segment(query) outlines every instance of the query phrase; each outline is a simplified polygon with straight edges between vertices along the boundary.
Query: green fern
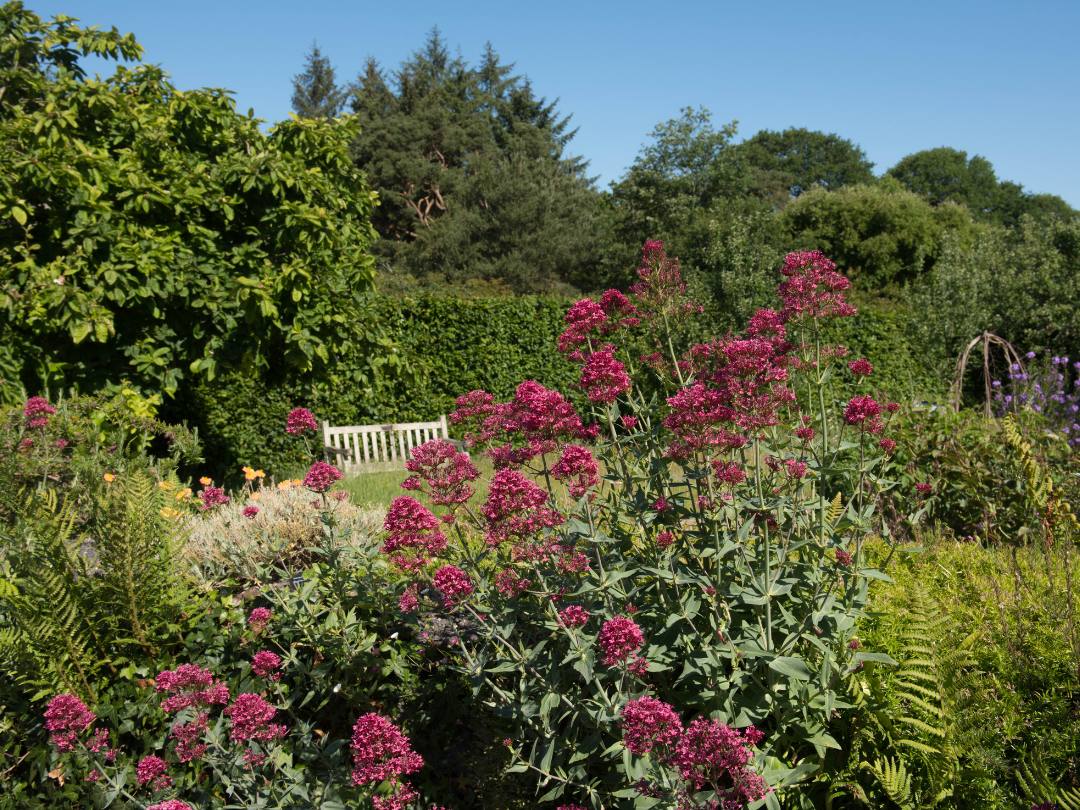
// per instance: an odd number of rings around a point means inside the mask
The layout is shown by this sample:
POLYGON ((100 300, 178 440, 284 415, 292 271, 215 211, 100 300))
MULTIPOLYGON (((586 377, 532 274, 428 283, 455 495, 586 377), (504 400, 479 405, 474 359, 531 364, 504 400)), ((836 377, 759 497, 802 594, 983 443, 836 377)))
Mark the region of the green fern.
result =
POLYGON ((1016 772, 1016 778, 1025 797, 1033 803, 1053 803, 1061 810, 1080 810, 1080 790, 1058 787, 1059 779, 1052 778, 1049 774, 1046 766, 1037 754, 1032 754, 1021 762, 1016 772))

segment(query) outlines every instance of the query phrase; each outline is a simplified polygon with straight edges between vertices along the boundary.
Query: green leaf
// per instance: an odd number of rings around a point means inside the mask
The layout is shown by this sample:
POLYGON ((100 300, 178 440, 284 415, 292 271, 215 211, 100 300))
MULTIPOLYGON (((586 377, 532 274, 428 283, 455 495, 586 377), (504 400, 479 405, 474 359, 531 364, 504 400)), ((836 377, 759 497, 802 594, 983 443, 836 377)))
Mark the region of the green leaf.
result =
POLYGON ((19 206, 12 206, 10 210, 12 216, 20 226, 25 226, 27 221, 27 212, 19 206))
POLYGON ((769 667, 779 673, 800 680, 811 680, 812 674, 803 660, 797 657, 785 656, 778 656, 769 662, 769 667))

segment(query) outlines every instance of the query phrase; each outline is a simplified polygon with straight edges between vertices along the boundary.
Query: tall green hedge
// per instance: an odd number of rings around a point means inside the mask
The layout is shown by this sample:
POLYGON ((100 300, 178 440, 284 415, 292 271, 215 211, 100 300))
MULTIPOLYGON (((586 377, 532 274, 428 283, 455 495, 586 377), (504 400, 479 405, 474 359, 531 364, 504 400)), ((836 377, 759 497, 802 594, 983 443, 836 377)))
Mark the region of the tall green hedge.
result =
POLYGON ((298 376, 272 378, 246 370, 233 370, 187 389, 172 407, 198 428, 206 449, 208 467, 219 476, 236 476, 240 465, 253 464, 281 476, 298 470, 306 459, 302 444, 282 432, 286 415, 291 408, 303 404, 334 425, 431 420, 451 411, 457 395, 480 387, 500 397, 509 397, 520 380, 531 379, 573 394, 577 371, 555 350, 567 302, 561 299, 529 296, 485 299, 457 299, 440 296, 397 298, 373 296, 356 316, 370 321, 369 330, 381 334, 374 356, 337 356, 331 365, 333 374, 327 381, 298 376))
MULTIPOLYGON (((252 464, 281 476, 299 470, 307 459, 302 444, 282 432, 289 409, 303 404, 334 425, 430 420, 451 411, 456 396, 474 389, 484 389, 507 399, 521 380, 533 379, 577 399, 577 369, 556 351, 568 300, 526 296, 510 298, 460 299, 438 296, 399 298, 371 296, 354 316, 365 321, 365 330, 377 336, 375 356, 339 356, 334 359, 331 378, 317 381, 307 377, 272 377, 245 370, 234 370, 189 388, 175 404, 177 414, 197 426, 206 447, 208 468, 218 475, 235 476, 242 464, 252 464)), ((838 322, 833 339, 848 345, 854 356, 869 356, 876 368, 874 384, 901 401, 928 396, 942 389, 930 360, 909 341, 910 315, 902 309, 863 305, 858 316, 838 322)), ((718 325, 711 332, 722 335, 728 328, 718 325)))

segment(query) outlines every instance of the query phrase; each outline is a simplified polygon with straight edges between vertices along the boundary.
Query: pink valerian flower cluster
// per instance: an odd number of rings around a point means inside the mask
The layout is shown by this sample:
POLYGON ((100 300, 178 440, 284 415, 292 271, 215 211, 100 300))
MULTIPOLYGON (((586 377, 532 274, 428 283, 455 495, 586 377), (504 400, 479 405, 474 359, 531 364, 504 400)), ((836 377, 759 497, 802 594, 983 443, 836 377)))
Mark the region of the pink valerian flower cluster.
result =
POLYGON ((401 613, 406 614, 415 612, 419 606, 419 601, 418 584, 412 583, 404 589, 398 601, 398 608, 401 613))
POLYGON ((155 681, 156 691, 167 695, 161 704, 161 709, 170 715, 190 707, 207 707, 217 704, 226 704, 229 699, 229 689, 223 682, 215 681, 211 672, 194 664, 183 664, 174 669, 160 672, 155 681))
POLYGON ((464 503, 472 497, 474 490, 468 483, 479 478, 480 473, 466 453, 458 451, 454 444, 446 439, 437 439, 425 443, 413 449, 410 459, 406 463, 406 469, 412 473, 401 485, 406 490, 425 490, 433 504, 451 506, 464 503))
POLYGON ((383 526, 386 536, 382 549, 396 566, 406 571, 417 571, 430 561, 431 557, 441 553, 447 548, 447 540, 441 531, 439 519, 418 501, 408 496, 399 496, 391 502, 383 526))
POLYGON ((624 366, 614 355, 614 347, 606 346, 586 357, 578 382, 591 402, 602 405, 609 404, 617 400, 619 396, 629 391, 631 387, 631 380, 624 366))
POLYGON ((753 756, 751 748, 761 742, 763 734, 753 727, 737 730, 711 719, 697 718, 685 729, 674 707, 656 698, 645 696, 628 702, 620 713, 624 744, 631 753, 640 756, 651 755, 659 761, 676 769, 687 785, 689 793, 711 788, 717 791, 720 803, 714 807, 735 810, 763 797, 769 790, 764 780, 751 767, 753 756))
POLYGON ((689 354, 691 367, 696 377, 719 395, 720 401, 731 410, 730 421, 741 430, 750 431, 777 423, 779 408, 794 401, 794 393, 787 384, 789 378, 787 344, 762 337, 727 338, 693 346, 689 354))
POLYGON ((631 619, 624 616, 618 616, 604 622, 598 635, 597 640, 603 654, 602 660, 605 665, 611 667, 616 666, 624 662, 644 644, 644 638, 641 628, 631 619))
POLYGON ((579 445, 571 444, 564 447, 560 459, 551 467, 551 473, 554 478, 565 483, 571 496, 579 499, 599 483, 599 471, 597 463, 591 452, 586 448, 579 445))
POLYGON ((530 580, 521 576, 511 568, 507 568, 500 571, 495 578, 495 582, 496 590, 506 599, 515 598, 527 590, 530 584, 530 580))
POLYGON ((582 361, 585 355, 584 348, 591 342, 596 342, 616 331, 638 325, 639 321, 637 310, 633 303, 619 291, 611 289, 604 292, 599 303, 591 299, 583 299, 576 302, 571 306, 564 317, 567 327, 558 339, 558 348, 560 352, 568 355, 572 360, 582 361))
POLYGON ((251 663, 253 673, 258 677, 275 681, 280 680, 281 676, 280 670, 282 665, 281 659, 275 652, 264 650, 256 653, 253 657, 251 663))
POLYGON ((812 318, 845 317, 855 315, 857 310, 844 299, 844 291, 850 288, 850 281, 836 270, 836 265, 819 251, 790 252, 786 257, 781 272, 786 278, 777 288, 783 303, 781 313, 786 322, 807 317, 812 318))
POLYGON ((845 409, 844 414, 845 422, 851 425, 858 425, 862 430, 872 434, 880 433, 883 427, 880 416, 882 408, 880 404, 872 397, 868 395, 858 395, 850 399, 845 409))
POLYGON ((169 735, 176 743, 174 752, 179 762, 186 763, 201 759, 208 749, 208 745, 204 740, 204 736, 209 727, 209 714, 205 711, 197 714, 193 720, 188 722, 175 724, 171 729, 169 735))
POLYGON ((265 607, 257 607, 252 609, 247 619, 247 625, 253 632, 258 633, 264 631, 270 620, 272 615, 270 609, 265 607))
POLYGON ((441 593, 445 608, 451 608, 474 591, 474 587, 469 575, 456 566, 446 565, 437 570, 433 577, 433 585, 441 593))
POLYGON ((312 412, 306 408, 300 407, 296 407, 289 412, 286 421, 286 433, 293 435, 301 435, 307 432, 315 433, 318 429, 318 424, 312 412))
POLYGON ((373 787, 385 781, 391 784, 391 797, 372 797, 377 810, 400 810, 417 796, 416 791, 401 777, 418 772, 424 765, 422 757, 413 750, 409 739, 391 720, 371 711, 359 717, 354 725, 351 743, 353 764, 352 780, 355 785, 362 787, 373 787))
POLYGON ((623 708, 621 714, 621 722, 624 744, 631 753, 640 756, 648 755, 656 749, 661 759, 665 756, 682 735, 682 724, 678 715, 669 704, 649 696, 645 696, 628 702, 623 708))
POLYGON ((475 391, 458 398, 456 410, 450 415, 450 422, 466 426, 466 441, 470 446, 490 444, 488 452, 497 467, 519 466, 543 454, 554 452, 564 442, 594 438, 598 430, 596 426, 586 428, 570 402, 560 393, 531 380, 527 380, 518 385, 513 399, 507 403, 497 403, 489 392, 475 391))
POLYGON ((737 730, 711 719, 696 718, 686 729, 678 743, 671 761, 694 792, 713 786, 719 795, 723 807, 740 808, 763 797, 770 790, 763 778, 750 767, 753 755, 750 749, 761 741, 763 734, 753 727, 737 730))
POLYGON ((199 509, 202 511, 208 511, 217 507, 229 503, 230 499, 225 493, 224 489, 211 485, 207 485, 199 492, 199 509))
POLYGON ((48 423, 50 416, 57 413, 57 409, 49 403, 47 399, 41 396, 35 396, 29 398, 25 403, 23 411, 26 427, 33 429, 45 427, 48 423))
POLYGON ((563 523, 565 518, 549 504, 549 495, 519 471, 508 469, 501 469, 494 475, 490 484, 488 496, 480 511, 486 520, 485 538, 489 546, 497 546, 504 542, 531 538, 546 528, 553 528, 563 523))
POLYGON ((873 374, 873 365, 865 358, 859 358, 848 363, 849 370, 857 377, 864 377, 873 374))
POLYGON ((243 516, 249 519, 253 519, 259 514, 260 510, 258 506, 248 504, 244 507, 242 511, 243 516))
POLYGON ((229 737, 232 742, 246 742, 250 741, 269 742, 284 737, 287 732, 286 725, 272 723, 277 711, 275 707, 265 701, 260 695, 252 693, 244 693, 237 696, 233 703, 224 710, 224 714, 231 722, 229 737))
POLYGON ((342 478, 343 474, 338 468, 324 461, 316 461, 310 467, 303 481, 303 486, 316 493, 325 493, 332 487, 334 483, 342 478))
POLYGON ((579 628, 588 623, 590 616, 586 609, 578 605, 569 605, 560 610, 558 614, 561 623, 568 628, 579 628))
POLYGON ((675 435, 669 444, 667 452, 670 457, 677 459, 687 459, 702 451, 717 449, 733 449, 744 446, 747 441, 746 437, 732 429, 735 417, 735 413, 720 391, 710 388, 700 380, 682 389, 666 400, 670 410, 662 423, 675 435))
POLYGON ((189 804, 183 801, 175 799, 168 799, 168 800, 148 806, 146 810, 195 810, 189 804))
POLYGON ((159 757, 154 755, 148 755, 139 760, 136 767, 136 780, 139 787, 149 785, 154 792, 166 789, 172 785, 172 780, 167 771, 167 763, 159 757))
POLYGON ((640 306, 645 317, 663 316, 672 317, 701 309, 685 300, 686 284, 682 277, 678 260, 667 256, 662 242, 657 240, 647 240, 643 246, 641 263, 637 271, 638 280, 631 286, 630 291, 640 306))
POLYGON ((718 481, 734 486, 746 480, 746 474, 742 467, 735 462, 727 462, 717 459, 712 462, 712 469, 714 475, 718 481))
POLYGON ((51 699, 44 712, 45 726, 50 733, 50 741, 61 753, 73 751, 77 740, 97 719, 95 714, 75 695, 66 693, 57 695, 51 699))
POLYGON ((675 536, 673 532, 669 530, 663 530, 658 533, 655 541, 658 548, 662 549, 666 549, 675 543, 675 536))

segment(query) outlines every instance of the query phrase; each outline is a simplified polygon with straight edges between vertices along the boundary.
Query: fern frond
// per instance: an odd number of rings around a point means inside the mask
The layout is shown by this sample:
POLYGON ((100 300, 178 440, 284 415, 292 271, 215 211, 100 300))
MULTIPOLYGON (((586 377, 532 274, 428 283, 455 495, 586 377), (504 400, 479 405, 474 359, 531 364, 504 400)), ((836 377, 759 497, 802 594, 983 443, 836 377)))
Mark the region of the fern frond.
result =
POLYGON ((888 757, 876 759, 872 764, 864 764, 865 768, 872 774, 888 798, 904 810, 915 807, 912 797, 912 778, 901 760, 888 757))

